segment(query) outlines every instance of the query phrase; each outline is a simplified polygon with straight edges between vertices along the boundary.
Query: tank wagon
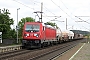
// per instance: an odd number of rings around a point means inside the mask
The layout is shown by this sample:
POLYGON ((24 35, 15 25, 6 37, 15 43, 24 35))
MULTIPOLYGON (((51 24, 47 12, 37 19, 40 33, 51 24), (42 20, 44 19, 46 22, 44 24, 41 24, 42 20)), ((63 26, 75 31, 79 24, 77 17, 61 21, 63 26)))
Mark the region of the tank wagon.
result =
POLYGON ((63 42, 62 37, 62 32, 60 28, 56 28, 56 38, 58 43, 59 43, 63 42))
POLYGON ((74 36, 74 33, 71 31, 67 30, 63 30, 62 33, 62 37, 63 41, 66 41, 73 40, 74 36))
POLYGON ((71 31, 67 31, 69 32, 68 37, 69 35, 69 40, 75 39, 74 38, 74 33, 71 31))

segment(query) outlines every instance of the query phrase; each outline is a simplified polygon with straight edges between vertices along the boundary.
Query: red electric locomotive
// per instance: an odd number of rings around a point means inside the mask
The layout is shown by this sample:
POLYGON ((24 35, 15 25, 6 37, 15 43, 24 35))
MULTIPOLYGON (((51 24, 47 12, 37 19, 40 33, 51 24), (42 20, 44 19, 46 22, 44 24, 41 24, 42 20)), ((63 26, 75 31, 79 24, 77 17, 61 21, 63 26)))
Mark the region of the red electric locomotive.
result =
POLYGON ((43 45, 48 45, 54 42, 56 42, 56 29, 55 28, 44 24, 40 22, 27 22, 24 24, 23 31, 23 37, 22 44, 24 47, 28 47, 31 48, 45 46, 43 45))

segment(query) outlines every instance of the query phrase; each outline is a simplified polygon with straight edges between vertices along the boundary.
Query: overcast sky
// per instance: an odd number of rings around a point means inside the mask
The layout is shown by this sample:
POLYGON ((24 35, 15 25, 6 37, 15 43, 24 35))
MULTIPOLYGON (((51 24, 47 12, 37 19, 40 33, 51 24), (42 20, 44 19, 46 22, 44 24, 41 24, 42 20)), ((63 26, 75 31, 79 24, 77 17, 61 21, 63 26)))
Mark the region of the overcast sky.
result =
MULTIPOLYGON (((86 30, 90 31, 90 0, 0 0, 0 9, 6 8, 7 9, 8 9, 11 14, 10 17, 14 19, 14 26, 13 24, 12 28, 16 28, 15 27, 17 23, 17 9, 20 8, 18 11, 18 20, 20 21, 21 18, 29 17, 33 17, 37 22, 39 19, 34 12, 36 11, 40 11, 41 9, 41 2, 43 2, 43 22, 47 22, 54 19, 58 21, 51 21, 54 22, 62 29, 66 29, 66 17, 67 19, 67 26, 68 30, 73 29, 82 30, 86 30), (59 18, 55 19, 57 17, 46 17, 49 16, 56 16, 59 18), (77 21, 87 21, 85 22, 75 22, 77 21), (65 22, 60 22, 60 21, 64 21, 65 22), (59 17, 60 16, 62 17, 59 17), (76 16, 78 17, 75 17, 76 16)), ((39 15, 40 17, 40 14, 39 15)))

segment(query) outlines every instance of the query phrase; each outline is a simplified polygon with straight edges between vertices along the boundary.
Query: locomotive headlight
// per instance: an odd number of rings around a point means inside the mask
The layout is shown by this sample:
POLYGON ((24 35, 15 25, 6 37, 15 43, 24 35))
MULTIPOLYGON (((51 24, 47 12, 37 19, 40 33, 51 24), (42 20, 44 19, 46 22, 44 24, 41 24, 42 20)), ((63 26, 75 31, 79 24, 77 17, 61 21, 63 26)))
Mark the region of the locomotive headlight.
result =
POLYGON ((37 36, 37 34, 34 34, 34 36, 37 36))
POLYGON ((29 36, 29 34, 26 35, 29 36))
POLYGON ((34 34, 34 36, 39 37, 39 34, 34 34))
POLYGON ((30 35, 28 34, 24 34, 25 37, 26 35, 26 37, 30 35))

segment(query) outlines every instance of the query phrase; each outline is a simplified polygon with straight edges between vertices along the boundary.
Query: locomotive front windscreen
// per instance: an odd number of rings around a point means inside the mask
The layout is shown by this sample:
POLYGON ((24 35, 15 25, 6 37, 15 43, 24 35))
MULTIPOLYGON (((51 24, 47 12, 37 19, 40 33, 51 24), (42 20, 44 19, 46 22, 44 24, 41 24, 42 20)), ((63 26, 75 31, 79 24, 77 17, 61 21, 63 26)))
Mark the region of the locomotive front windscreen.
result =
POLYGON ((39 32, 40 28, 40 25, 34 24, 27 24, 25 30, 27 32, 39 32))

